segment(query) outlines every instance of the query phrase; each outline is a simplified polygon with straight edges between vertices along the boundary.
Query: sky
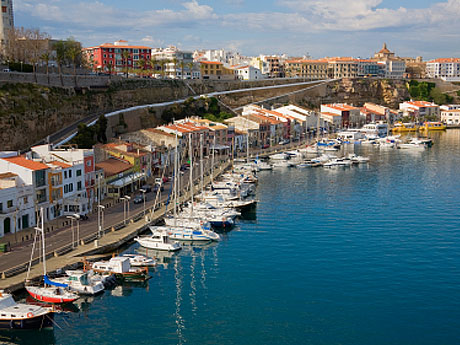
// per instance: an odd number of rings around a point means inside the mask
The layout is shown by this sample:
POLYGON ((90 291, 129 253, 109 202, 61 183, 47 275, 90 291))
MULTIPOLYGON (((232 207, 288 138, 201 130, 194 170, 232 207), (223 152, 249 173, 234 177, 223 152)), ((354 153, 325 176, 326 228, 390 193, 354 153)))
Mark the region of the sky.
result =
POLYGON ((224 49, 239 52, 243 55, 252 56, 263 54, 285 54, 296 56, 310 55, 314 58, 329 56, 339 56, 368 57, 380 50, 384 42, 397 56, 408 57, 422 56, 426 60, 441 57, 460 57, 460 0, 437 1, 433 0, 235 0, 140 0, 133 1, 121 0, 13 0, 15 25, 39 29, 48 33, 54 38, 64 38, 73 37, 87 47, 123 39, 132 44, 140 44, 152 47, 164 47, 174 45, 184 50, 207 49, 224 49))

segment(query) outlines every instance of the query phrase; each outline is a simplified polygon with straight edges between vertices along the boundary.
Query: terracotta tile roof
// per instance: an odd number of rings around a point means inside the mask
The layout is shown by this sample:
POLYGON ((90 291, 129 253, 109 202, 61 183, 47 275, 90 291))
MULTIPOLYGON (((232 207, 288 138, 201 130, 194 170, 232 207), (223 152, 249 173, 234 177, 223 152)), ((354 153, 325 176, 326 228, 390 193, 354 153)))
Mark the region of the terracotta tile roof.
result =
POLYGON ((438 106, 429 102, 423 101, 409 101, 404 103, 417 107, 436 107, 438 106))
POLYGON ((345 104, 340 103, 338 104, 328 104, 322 105, 329 108, 334 109, 341 111, 347 111, 351 110, 360 109, 355 107, 345 104))
POLYGON ((142 150, 144 149, 134 144, 128 143, 109 143, 101 146, 104 149, 114 151, 122 154, 127 156, 140 157, 147 155, 148 154, 142 150), (134 151, 130 151, 124 150, 123 149, 119 147, 123 145, 132 146, 134 151), (139 149, 139 154, 138 152, 139 149))
POLYGON ((208 64, 219 65, 223 65, 223 63, 215 61, 200 61, 201 64, 208 64))
POLYGON ((158 129, 154 128, 146 128, 148 129, 144 129, 147 131, 153 133, 162 135, 174 138, 175 136, 174 134, 168 133, 158 129))
POLYGON ((152 49, 151 47, 143 46, 125 45, 117 45, 109 43, 105 43, 95 47, 93 48, 112 48, 131 49, 146 49, 150 50, 152 49))
POLYGON ((426 62, 429 63, 459 63, 460 61, 460 59, 458 58, 440 58, 426 62))
POLYGON ((132 168, 133 168, 133 166, 125 161, 113 158, 110 158, 106 160, 96 164, 96 169, 100 169, 104 170, 105 176, 108 177, 119 174, 132 168))
POLYGON ((21 166, 27 169, 36 171, 40 170, 44 170, 49 168, 48 166, 40 162, 29 160, 22 156, 17 157, 3 158, 3 160, 7 161, 14 164, 21 166))

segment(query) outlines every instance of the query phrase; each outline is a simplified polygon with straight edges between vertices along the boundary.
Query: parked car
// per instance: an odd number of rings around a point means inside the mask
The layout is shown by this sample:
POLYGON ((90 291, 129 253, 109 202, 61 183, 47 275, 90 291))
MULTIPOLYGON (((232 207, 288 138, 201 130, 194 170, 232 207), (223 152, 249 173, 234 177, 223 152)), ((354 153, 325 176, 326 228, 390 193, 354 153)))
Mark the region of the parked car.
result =
POLYGON ((279 145, 285 145, 290 143, 291 142, 287 139, 283 140, 282 139, 279 143, 279 145))
MULTIPOLYGON (((134 204, 139 204, 144 202, 144 197, 143 195, 136 195, 133 200, 134 204)), ((147 202, 147 198, 145 198, 145 199, 147 202)))
POLYGON ((155 184, 155 186, 153 188, 153 192, 157 192, 158 190, 159 187, 161 192, 164 191, 164 188, 162 184, 155 184))
POLYGON ((148 184, 146 184, 142 186, 141 189, 143 189, 148 193, 152 191, 152 186, 148 184))

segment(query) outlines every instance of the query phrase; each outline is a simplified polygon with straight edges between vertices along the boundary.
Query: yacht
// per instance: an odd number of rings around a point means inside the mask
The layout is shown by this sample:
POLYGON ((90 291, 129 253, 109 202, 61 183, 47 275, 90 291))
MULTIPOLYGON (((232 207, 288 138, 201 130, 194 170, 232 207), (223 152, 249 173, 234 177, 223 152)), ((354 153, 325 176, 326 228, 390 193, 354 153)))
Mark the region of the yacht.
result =
POLYGON ((136 237, 135 240, 137 242, 144 248, 152 249, 164 251, 177 251, 183 248, 181 246, 177 241, 171 241, 167 230, 160 230, 150 226, 150 229, 153 235, 147 236, 136 237))
POLYGON ((104 285, 100 279, 93 279, 95 273, 91 270, 87 271, 79 270, 65 270, 66 277, 54 278, 54 282, 55 281, 68 285, 68 289, 79 294, 88 295, 94 295, 100 293, 104 290, 104 285))
POLYGON ((387 135, 388 129, 388 125, 385 123, 368 123, 370 124, 365 124, 359 131, 367 135, 373 135, 379 137, 383 137, 387 135))
POLYGON ((16 302, 11 294, 7 293, 0 289, 0 329, 41 329, 52 328, 54 323, 53 319, 54 315, 53 309, 41 306, 30 305, 16 302))

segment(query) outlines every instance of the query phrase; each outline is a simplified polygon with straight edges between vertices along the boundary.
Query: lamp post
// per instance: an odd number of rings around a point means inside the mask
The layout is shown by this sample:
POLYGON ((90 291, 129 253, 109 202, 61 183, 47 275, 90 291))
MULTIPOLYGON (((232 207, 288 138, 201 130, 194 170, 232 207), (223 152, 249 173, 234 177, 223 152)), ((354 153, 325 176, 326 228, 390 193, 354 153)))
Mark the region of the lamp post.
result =
POLYGON ((141 189, 138 190, 143 194, 143 213, 145 219, 145 200, 146 202, 145 196, 146 190, 141 188, 141 189))
POLYGON ((101 238, 103 234, 104 220, 104 212, 105 206, 101 205, 97 205, 98 211, 98 238, 101 238))
POLYGON ((74 250, 75 246, 75 239, 78 247, 79 237, 79 225, 80 215, 76 214, 75 214, 65 217, 71 220, 72 244, 72 247, 74 250), (77 221, 77 230, 75 235, 74 225, 74 221, 77 221))
POLYGON ((129 202, 131 198, 128 196, 126 196, 119 199, 123 200, 124 212, 124 224, 126 224, 127 217, 128 219, 129 217, 129 202))

